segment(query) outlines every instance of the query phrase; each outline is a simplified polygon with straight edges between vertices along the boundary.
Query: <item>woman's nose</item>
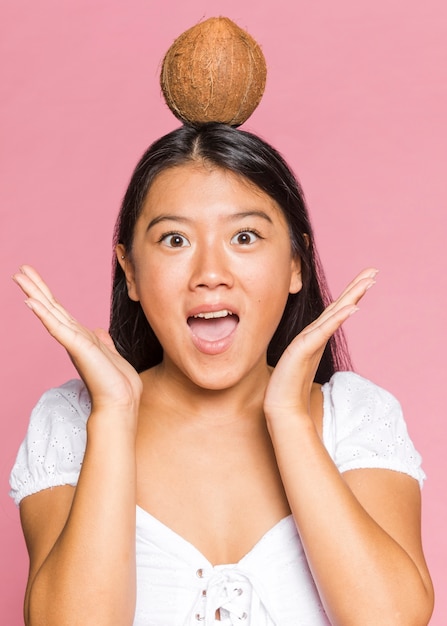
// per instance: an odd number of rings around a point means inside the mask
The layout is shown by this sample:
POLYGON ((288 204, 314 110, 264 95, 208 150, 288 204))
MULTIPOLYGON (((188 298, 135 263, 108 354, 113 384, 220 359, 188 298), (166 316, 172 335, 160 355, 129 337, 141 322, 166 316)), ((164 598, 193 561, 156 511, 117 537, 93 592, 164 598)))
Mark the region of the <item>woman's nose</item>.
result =
POLYGON ((190 281, 190 285, 191 289, 202 288, 214 289, 220 286, 231 287, 234 281, 228 256, 225 251, 223 246, 213 245, 207 245, 197 249, 194 255, 192 271, 190 281))

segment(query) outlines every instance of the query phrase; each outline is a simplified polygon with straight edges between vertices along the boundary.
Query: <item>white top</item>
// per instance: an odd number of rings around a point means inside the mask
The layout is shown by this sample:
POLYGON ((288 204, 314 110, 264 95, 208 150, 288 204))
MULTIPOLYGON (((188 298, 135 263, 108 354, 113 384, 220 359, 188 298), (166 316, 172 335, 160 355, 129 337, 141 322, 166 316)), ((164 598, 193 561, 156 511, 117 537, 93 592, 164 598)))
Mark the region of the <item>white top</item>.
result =
MULTIPOLYGON (((137 505, 136 551, 137 557, 137 603, 134 626, 232 626, 244 624, 254 626, 326 626, 330 624, 319 599, 292 516, 286 517, 277 524, 236 564, 213 566, 195 547, 137 505), (215 619, 216 609, 220 609, 221 621, 215 619)), ((352 372, 338 372, 322 388, 324 400, 323 433, 324 444, 340 472, 358 468, 384 468, 407 473, 422 484, 426 476, 421 468, 421 458, 410 440, 399 403, 390 393, 352 372)), ((26 496, 46 488, 67 484, 76 486, 87 440, 85 426, 90 410, 90 400, 83 382, 73 379, 60 387, 46 392, 33 410, 27 435, 19 450, 10 478, 11 495, 17 504, 26 496)))

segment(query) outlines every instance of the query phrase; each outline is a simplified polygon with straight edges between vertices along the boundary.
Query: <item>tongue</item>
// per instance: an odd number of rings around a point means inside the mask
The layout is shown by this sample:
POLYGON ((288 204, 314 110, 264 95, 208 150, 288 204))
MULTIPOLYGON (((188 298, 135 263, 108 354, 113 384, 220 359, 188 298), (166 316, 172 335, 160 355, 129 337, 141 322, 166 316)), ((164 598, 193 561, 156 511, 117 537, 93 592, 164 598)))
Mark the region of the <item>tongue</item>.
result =
POLYGON ((208 341, 218 341, 229 335, 235 328, 238 322, 237 316, 233 315, 220 318, 211 319, 195 318, 189 318, 188 323, 194 335, 203 340, 208 341))

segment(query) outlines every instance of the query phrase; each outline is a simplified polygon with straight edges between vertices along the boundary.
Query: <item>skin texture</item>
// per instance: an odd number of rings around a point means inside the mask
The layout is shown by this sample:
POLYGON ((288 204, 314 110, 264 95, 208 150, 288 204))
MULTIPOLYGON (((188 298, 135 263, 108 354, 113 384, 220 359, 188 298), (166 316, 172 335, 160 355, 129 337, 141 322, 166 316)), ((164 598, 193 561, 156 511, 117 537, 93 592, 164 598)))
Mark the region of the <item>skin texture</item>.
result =
POLYGON ((117 353, 106 331, 91 332, 73 319, 54 298, 38 274, 27 265, 14 278, 27 296, 27 303, 55 339, 66 348, 93 398, 86 452, 78 486, 45 490, 24 499, 21 505, 22 524, 30 556, 30 573, 25 606, 27 625, 132 625, 135 598, 135 507, 137 503, 197 547, 213 564, 237 562, 276 522, 293 512, 314 578, 331 623, 342 626, 427 625, 434 596, 420 541, 420 490, 415 479, 389 470, 356 470, 340 475, 321 442, 322 393, 312 381, 327 340, 358 308, 358 302, 375 282, 376 272, 372 267, 361 272, 324 314, 295 338, 272 372, 266 361, 266 350, 289 293, 301 289, 300 262, 292 257, 287 226, 280 210, 268 196, 233 174, 198 163, 166 170, 154 180, 135 231, 132 251, 118 245, 117 256, 126 274, 129 296, 140 303, 164 349, 163 363, 139 375, 117 353), (192 315, 226 309, 235 313, 230 334, 213 342, 197 339, 187 321, 192 315))
POLYGON ((170 169, 160 174, 151 188, 136 226, 132 251, 129 256, 120 246, 118 256, 125 270, 130 298, 139 301, 151 325, 164 348, 163 370, 168 378, 174 377, 182 386, 192 381, 200 387, 216 390, 234 386, 255 368, 265 377, 265 350, 284 308, 289 292, 295 293, 301 289, 300 262, 292 258, 287 224, 280 210, 271 199, 231 173, 194 164, 170 169), (197 346, 186 320, 191 314, 228 308, 238 315, 239 321, 230 345, 197 346), (174 247, 172 234, 161 240, 167 233, 178 233, 179 243, 174 247))

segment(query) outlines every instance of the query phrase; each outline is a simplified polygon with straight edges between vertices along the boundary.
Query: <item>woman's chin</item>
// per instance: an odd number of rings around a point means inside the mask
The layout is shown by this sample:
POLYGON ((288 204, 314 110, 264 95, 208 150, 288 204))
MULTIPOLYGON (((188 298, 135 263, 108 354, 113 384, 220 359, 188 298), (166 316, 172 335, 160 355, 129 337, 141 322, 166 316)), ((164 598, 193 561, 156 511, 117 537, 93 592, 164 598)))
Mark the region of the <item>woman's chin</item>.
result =
POLYGON ((232 360, 220 359, 205 359, 206 363, 194 364, 194 367, 178 367, 175 377, 182 385, 188 387, 192 390, 195 388, 203 391, 216 392, 221 392, 230 390, 247 385, 252 385, 259 386, 262 380, 268 381, 270 374, 269 368, 264 360, 253 365, 245 364, 232 360))

